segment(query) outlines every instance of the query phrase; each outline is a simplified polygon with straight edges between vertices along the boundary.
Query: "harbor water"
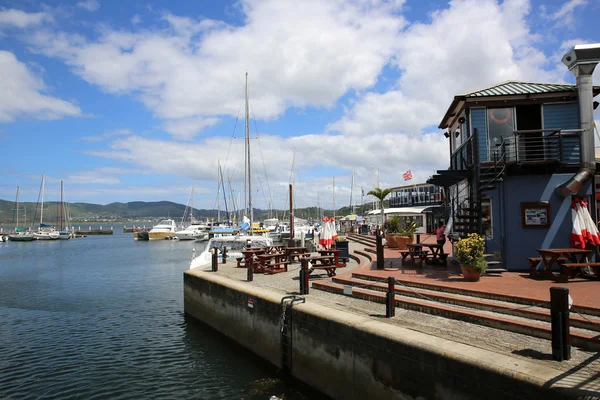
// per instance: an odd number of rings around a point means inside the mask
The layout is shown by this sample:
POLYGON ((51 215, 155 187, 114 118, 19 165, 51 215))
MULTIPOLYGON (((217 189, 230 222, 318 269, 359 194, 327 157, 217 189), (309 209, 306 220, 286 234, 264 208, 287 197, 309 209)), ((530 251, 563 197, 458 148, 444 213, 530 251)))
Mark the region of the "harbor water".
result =
POLYGON ((318 397, 307 388, 280 378, 276 369, 206 326, 183 315, 183 272, 187 267, 194 248, 200 252, 205 243, 189 241, 134 241, 131 233, 122 233, 122 227, 114 225, 114 235, 89 237, 69 240, 0 243, 0 392, 0 398, 27 399, 140 399, 144 398, 179 399, 267 399, 271 396, 285 394, 285 399, 305 399, 318 397))

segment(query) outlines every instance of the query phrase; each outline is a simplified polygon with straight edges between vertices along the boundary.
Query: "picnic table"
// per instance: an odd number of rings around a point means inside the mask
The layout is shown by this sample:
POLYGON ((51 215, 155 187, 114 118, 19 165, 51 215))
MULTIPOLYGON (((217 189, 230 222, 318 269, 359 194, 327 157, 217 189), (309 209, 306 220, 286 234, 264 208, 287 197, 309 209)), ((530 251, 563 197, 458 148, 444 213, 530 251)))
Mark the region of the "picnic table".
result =
POLYGON ((400 251, 404 261, 410 255, 410 261, 414 263, 417 258, 420 263, 430 258, 431 262, 437 264, 446 265, 447 254, 443 252, 443 245, 435 243, 413 243, 411 244, 407 244, 408 253, 400 251), (423 248, 427 248, 430 250, 423 250, 423 248))
MULTIPOLYGON (((238 258, 237 261, 237 266, 235 267, 240 267, 247 268, 248 265, 252 265, 254 270, 255 269, 255 265, 254 261, 256 256, 263 254, 267 251, 266 248, 250 248, 242 252, 243 256, 244 255, 243 259, 245 262, 244 266, 241 265, 242 258, 238 258)), ((254 271, 257 272, 261 272, 259 271, 254 271)))
POLYGON ((326 255, 322 256, 313 256, 308 258, 308 260, 311 265, 309 269, 309 274, 318 269, 322 269, 326 271, 328 276, 332 277, 336 275, 336 270, 339 266, 335 261, 336 256, 330 255, 326 255))
POLYGON ((303 254, 307 253, 307 248, 305 247, 289 247, 285 248, 285 250, 286 255, 287 259, 289 262, 293 262, 295 258, 299 260, 299 259, 303 254))
POLYGON ((340 263, 339 258, 339 256, 342 251, 343 250, 329 249, 325 249, 321 250, 317 250, 320 256, 333 256, 334 258, 334 264, 338 266, 339 267, 345 267, 347 263, 340 263))
POLYGON ((541 276, 563 282, 568 282, 569 277, 574 278, 578 272, 581 273, 581 267, 588 266, 600 266, 600 263, 590 263, 587 258, 591 254, 591 250, 572 248, 559 248, 555 249, 537 249, 542 259, 545 269, 541 272, 541 276), (551 269, 554 264, 560 266, 561 274, 558 276, 554 275, 551 269), (566 258, 569 262, 565 263, 557 261, 562 257, 566 258), (569 269, 574 269, 570 274, 569 269))
POLYGON ((414 263, 416 259, 419 259, 421 263, 426 259, 428 251, 424 250, 423 249, 423 244, 421 243, 411 243, 406 245, 409 252, 408 255, 410 257, 410 261, 414 263))
POLYGON ((276 253, 267 253, 256 255, 257 260, 259 264, 258 268, 259 272, 263 272, 268 274, 272 274, 282 272, 287 272, 288 269, 287 266, 290 262, 284 260, 286 255, 284 252, 276 253))
POLYGON ((266 246, 267 252, 267 254, 284 253, 286 247, 282 245, 273 245, 271 246, 266 246))

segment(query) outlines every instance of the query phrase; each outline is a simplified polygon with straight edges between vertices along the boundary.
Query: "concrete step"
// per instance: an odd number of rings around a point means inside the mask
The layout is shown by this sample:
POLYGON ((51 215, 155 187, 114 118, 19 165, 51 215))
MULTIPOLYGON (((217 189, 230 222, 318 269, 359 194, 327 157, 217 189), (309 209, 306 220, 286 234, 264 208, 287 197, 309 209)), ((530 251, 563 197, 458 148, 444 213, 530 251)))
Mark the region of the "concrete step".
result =
MULTIPOLYGON (((516 295, 510 295, 494 293, 490 293, 485 291, 474 289, 465 289, 440 285, 429 282, 416 282, 408 280, 404 280, 400 276, 397 280, 403 285, 407 287, 433 290, 446 293, 458 294, 485 299, 504 301, 522 305, 538 306, 541 304, 545 308, 550 308, 550 301, 545 301, 540 302, 530 298, 516 295)), ((387 278, 378 276, 367 275, 359 272, 353 272, 351 277, 360 280, 387 283, 387 278)), ((586 315, 592 315, 600 318, 600 311, 596 309, 582 306, 577 306, 578 311, 586 315)))
MULTIPOLYGON (((506 301, 492 300, 474 297, 464 294, 456 294, 444 293, 436 290, 412 288, 396 284, 396 291, 399 295, 409 297, 434 301, 445 304, 450 304, 475 309, 522 317, 535 320, 550 322, 550 315, 549 308, 542 304, 538 306, 525 306, 506 301)), ((347 285, 383 292, 387 292, 387 284, 342 277, 333 277, 332 282, 347 285)), ((571 317, 571 326, 598 332, 600 332, 600 317, 572 314, 571 317)))
MULTIPOLYGON (((551 330, 550 323, 521 317, 448 304, 443 304, 436 301, 413 298, 397 295, 395 299, 396 307, 441 316, 446 318, 455 319, 503 330, 551 340, 551 330)), ((579 328, 571 327, 571 342, 573 346, 596 351, 600 349, 600 342, 597 332, 579 328)), ((379 291, 366 288, 352 288, 352 297, 380 303, 386 303, 386 294, 379 291)), ((313 288, 343 295, 344 284, 325 281, 316 281, 311 284, 313 288)))

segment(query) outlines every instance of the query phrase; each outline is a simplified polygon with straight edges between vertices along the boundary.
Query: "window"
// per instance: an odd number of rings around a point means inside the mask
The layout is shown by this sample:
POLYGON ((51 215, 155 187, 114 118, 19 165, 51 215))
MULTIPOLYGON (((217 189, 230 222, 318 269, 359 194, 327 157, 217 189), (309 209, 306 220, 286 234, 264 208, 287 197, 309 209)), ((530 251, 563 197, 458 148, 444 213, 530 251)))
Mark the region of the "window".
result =
POLYGON ((497 148, 505 138, 513 138, 514 124, 513 108, 487 108, 488 131, 489 155, 493 155, 497 148))

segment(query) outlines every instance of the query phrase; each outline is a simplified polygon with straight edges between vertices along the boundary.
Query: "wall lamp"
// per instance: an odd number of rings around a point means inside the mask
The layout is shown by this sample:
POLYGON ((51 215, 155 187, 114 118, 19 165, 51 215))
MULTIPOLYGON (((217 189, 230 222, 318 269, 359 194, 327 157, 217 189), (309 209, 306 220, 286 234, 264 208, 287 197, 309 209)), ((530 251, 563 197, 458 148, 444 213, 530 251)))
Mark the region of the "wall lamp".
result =
POLYGON ((599 104, 600 104, 598 101, 594 101, 593 104, 593 109, 595 110, 597 109, 599 104))
POLYGON ((445 131, 447 132, 444 132, 444 136, 445 138, 449 138, 450 136, 449 132, 445 131))

